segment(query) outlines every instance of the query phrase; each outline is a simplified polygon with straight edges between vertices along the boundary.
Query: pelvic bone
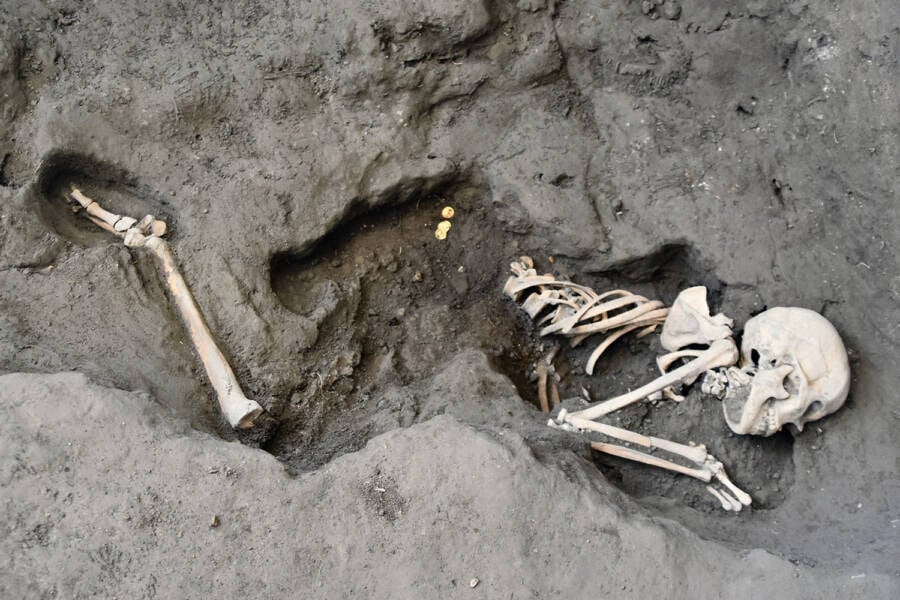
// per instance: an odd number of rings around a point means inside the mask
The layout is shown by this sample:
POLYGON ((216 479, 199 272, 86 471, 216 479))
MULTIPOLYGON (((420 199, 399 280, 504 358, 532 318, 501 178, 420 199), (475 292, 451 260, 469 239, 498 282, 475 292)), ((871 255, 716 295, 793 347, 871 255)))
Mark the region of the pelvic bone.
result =
POLYGON ((91 220, 104 229, 124 239, 124 244, 129 247, 145 247, 151 250, 160 262, 167 285, 175 301, 211 383, 217 394, 219 404, 224 415, 232 427, 244 429, 252 427, 255 419, 264 411, 259 404, 245 396, 228 362, 216 344, 180 272, 167 242, 160 237, 166 232, 166 224, 149 214, 139 221, 129 217, 125 217, 108 212, 77 189, 72 187, 71 197, 83 207, 91 220))

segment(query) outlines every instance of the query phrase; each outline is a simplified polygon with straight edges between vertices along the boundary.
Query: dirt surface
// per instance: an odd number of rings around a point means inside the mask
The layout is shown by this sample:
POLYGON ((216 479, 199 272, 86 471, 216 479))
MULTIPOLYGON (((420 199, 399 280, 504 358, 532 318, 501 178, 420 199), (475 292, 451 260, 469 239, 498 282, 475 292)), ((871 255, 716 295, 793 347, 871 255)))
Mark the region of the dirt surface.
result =
POLYGON ((894 597, 900 592, 899 375, 900 283, 896 167, 900 162, 900 8, 895 2, 649 1, 372 2, 249 3, 208 7, 186 3, 4 3, 0 22, 0 353, 0 538, 0 594, 4 597, 282 597, 286 596, 497 597, 894 597), (718 402, 691 388, 684 403, 643 403, 611 416, 609 422, 667 439, 704 442, 755 502, 738 515, 723 512, 697 481, 589 452, 585 439, 548 428, 536 404, 535 362, 558 345, 562 397, 612 397, 655 376, 656 336, 622 342, 604 356, 594 377, 581 374, 587 351, 537 335, 534 325, 501 291, 511 259, 532 255, 541 270, 602 290, 623 287, 670 304, 685 286, 707 285, 713 307, 734 318, 738 335, 747 318, 771 306, 805 306, 825 314, 846 342, 854 375, 849 399, 840 411, 796 435, 785 432, 767 439, 731 435, 718 402), (247 394, 268 410, 258 429, 237 435, 226 425, 151 255, 128 248, 71 212, 61 195, 73 183, 115 212, 162 217, 185 277, 247 394), (445 205, 455 208, 446 240, 433 235, 445 205))

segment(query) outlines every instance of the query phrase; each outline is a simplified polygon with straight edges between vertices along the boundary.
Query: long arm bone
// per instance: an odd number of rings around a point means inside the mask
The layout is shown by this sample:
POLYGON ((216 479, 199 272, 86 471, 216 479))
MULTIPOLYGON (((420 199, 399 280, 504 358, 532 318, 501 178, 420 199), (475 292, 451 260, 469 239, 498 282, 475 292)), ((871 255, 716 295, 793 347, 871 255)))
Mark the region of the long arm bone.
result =
POLYGON ((148 216, 139 223, 132 219, 127 231, 121 232, 116 227, 116 223, 131 217, 114 216, 74 188, 71 195, 86 209, 93 221, 105 224, 104 228, 124 238, 125 245, 129 247, 145 247, 151 250, 160 262, 167 286, 173 297, 204 367, 211 384, 216 392, 221 410, 232 427, 244 429, 252 427, 256 418, 263 412, 263 408, 256 402, 245 396, 226 358, 216 344, 185 281, 178 268, 168 243, 158 236, 165 232, 164 223, 148 216), (91 213, 92 206, 97 208, 91 213), (111 223, 112 217, 118 217, 111 223))
POLYGON ((652 381, 630 392, 599 403, 586 409, 572 414, 571 416, 586 419, 594 419, 607 414, 644 399, 653 394, 684 380, 693 380, 706 371, 718 367, 732 365, 737 359, 737 347, 731 338, 714 341, 709 348, 692 361, 674 370, 664 374, 652 381))

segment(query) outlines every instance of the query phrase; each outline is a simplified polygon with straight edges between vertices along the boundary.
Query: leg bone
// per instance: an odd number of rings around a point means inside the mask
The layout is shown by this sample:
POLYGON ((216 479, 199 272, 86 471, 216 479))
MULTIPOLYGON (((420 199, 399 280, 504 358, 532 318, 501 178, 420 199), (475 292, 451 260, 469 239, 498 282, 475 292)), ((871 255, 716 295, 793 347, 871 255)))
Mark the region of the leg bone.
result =
POLYGON ((709 482, 713 476, 707 470, 691 468, 642 452, 621 446, 605 443, 593 442, 590 444, 593 449, 612 455, 672 471, 690 476, 705 482, 709 482))
POLYGON ((255 419, 264 411, 259 404, 245 396, 226 358, 216 344, 175 262, 174 257, 166 241, 158 237, 153 236, 146 238, 145 244, 157 257, 161 263, 167 286, 172 294, 210 381, 217 394, 221 410, 232 427, 244 429, 253 427, 255 419))
POLYGON ((216 344, 178 268, 167 242, 158 236, 165 233, 165 223, 149 215, 139 222, 129 217, 124 217, 110 213, 74 187, 70 195, 85 208, 88 218, 100 227, 124 239, 125 245, 129 247, 148 247, 161 263, 167 286, 173 296, 210 381, 217 394, 221 410, 232 427, 244 429, 254 426, 254 420, 264 411, 259 404, 245 396, 227 360, 216 344), (120 229, 116 224, 129 223, 127 230, 120 229))

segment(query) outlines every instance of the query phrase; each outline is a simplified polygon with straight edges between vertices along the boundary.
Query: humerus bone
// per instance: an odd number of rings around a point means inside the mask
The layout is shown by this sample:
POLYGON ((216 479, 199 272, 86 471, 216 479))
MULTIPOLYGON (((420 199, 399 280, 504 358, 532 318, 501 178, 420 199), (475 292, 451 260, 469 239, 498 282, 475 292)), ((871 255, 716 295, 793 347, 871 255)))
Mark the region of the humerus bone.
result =
POLYGON ((735 363, 738 357, 737 346, 731 338, 714 341, 711 346, 690 362, 661 376, 645 385, 630 392, 599 403, 572 415, 585 419, 594 419, 644 399, 653 394, 680 382, 687 380, 694 380, 708 370, 723 366, 729 366, 735 363))
POLYGON ((83 206, 93 221, 105 229, 123 238, 127 247, 147 247, 160 261, 167 286, 173 297, 204 367, 211 384, 216 392, 221 410, 232 427, 243 429, 252 427, 256 418, 263 412, 263 408, 256 402, 245 396, 227 360, 216 344, 180 272, 167 242, 160 237, 165 231, 165 224, 149 215, 139 222, 129 217, 124 217, 108 212, 74 187, 70 196, 83 206), (127 229, 122 230, 120 224, 125 218, 129 220, 127 229))

